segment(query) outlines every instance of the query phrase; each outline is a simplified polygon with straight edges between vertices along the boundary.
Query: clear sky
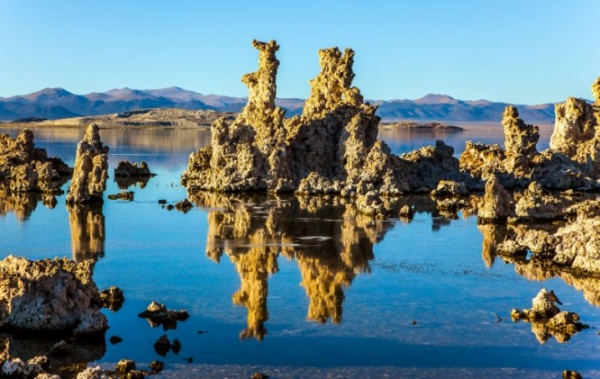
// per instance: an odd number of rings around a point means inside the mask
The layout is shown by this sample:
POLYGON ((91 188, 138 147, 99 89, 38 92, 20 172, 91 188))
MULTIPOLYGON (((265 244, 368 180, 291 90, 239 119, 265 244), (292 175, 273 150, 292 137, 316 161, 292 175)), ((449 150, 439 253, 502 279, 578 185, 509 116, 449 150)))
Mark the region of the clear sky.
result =
POLYGON ((247 97, 247 89, 240 81, 241 75, 256 70, 257 54, 250 44, 252 39, 277 40, 279 45, 278 97, 306 97, 309 93, 308 81, 319 72, 317 49, 331 46, 350 47, 355 50, 355 83, 369 99, 414 99, 429 93, 440 93, 467 100, 485 99, 525 104, 562 101, 568 96, 591 98, 590 85, 600 74, 600 0, 417 0, 405 1, 326 0, 226 1, 80 0, 62 1, 0 0, 0 97, 29 93, 47 87, 61 87, 78 94, 124 87, 148 89, 176 86, 206 94, 210 93, 247 97))

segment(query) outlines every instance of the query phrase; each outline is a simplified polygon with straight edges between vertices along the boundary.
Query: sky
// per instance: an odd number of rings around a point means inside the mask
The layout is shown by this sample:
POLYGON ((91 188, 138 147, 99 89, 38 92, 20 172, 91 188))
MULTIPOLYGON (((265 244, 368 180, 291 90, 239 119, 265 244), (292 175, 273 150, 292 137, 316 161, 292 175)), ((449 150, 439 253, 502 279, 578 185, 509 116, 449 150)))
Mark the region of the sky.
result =
POLYGON ((306 98, 310 92, 308 81, 319 73, 318 50, 326 47, 352 48, 355 52, 355 83, 367 99, 416 99, 429 93, 446 94, 465 101, 483 99, 521 104, 534 104, 563 101, 569 96, 591 98, 590 86, 600 73, 600 0, 446 0, 392 1, 336 0, 220 1, 88 0, 66 1, 0 0, 0 97, 26 94, 48 87, 61 87, 77 94, 106 91, 115 88, 153 89, 176 86, 205 94, 247 96, 247 89, 240 81, 242 74, 256 70, 258 54, 250 45, 253 39, 278 41, 279 45, 278 97, 306 98))

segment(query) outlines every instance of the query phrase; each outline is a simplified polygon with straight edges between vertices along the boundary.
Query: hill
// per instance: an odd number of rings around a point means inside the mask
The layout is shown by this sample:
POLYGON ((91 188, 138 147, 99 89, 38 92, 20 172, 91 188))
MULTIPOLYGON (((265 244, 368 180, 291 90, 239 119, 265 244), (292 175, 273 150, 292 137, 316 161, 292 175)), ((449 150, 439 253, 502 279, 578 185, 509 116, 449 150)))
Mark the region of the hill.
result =
MULTIPOLYGON (((219 112, 239 112, 246 103, 247 98, 224 96, 211 94, 206 95, 176 87, 170 87, 162 89, 140 90, 127 88, 115 89, 105 92, 95 92, 85 95, 78 95, 61 88, 48 88, 26 95, 0 98, 0 120, 5 121, 34 117, 39 118, 56 119, 113 114, 126 112, 138 109, 163 108, 176 108, 188 110, 213 110, 219 112)), ((369 100, 379 107, 377 113, 385 121, 410 120, 456 122, 499 122, 505 107, 510 104, 483 100, 471 101, 459 100, 447 95, 429 94, 419 99, 411 100, 369 100)), ((516 105, 523 119, 532 123, 554 123, 554 104, 542 104, 540 105, 516 105)), ((290 98, 277 99, 277 104, 286 110, 288 116, 300 114, 304 103, 304 99, 290 98)))

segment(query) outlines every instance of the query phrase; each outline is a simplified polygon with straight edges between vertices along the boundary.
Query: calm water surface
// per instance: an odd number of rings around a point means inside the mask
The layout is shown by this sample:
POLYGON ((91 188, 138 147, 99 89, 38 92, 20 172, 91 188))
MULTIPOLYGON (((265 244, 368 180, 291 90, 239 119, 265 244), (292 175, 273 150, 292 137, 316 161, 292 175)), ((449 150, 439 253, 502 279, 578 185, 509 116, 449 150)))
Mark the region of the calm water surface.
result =
MULTIPOLYGON (((351 203, 268 196, 200 195, 191 198, 196 206, 186 214, 161 207, 157 200, 166 199, 171 205, 188 196, 178 182, 190 152, 210 142, 209 132, 190 130, 165 131, 101 130, 101 137, 108 146, 111 171, 120 160, 145 161, 158 176, 129 188, 136 194, 133 202, 106 200, 106 195, 119 192, 117 184, 110 179, 102 208, 68 213, 61 195, 54 210, 47 208, 33 196, 5 196, 0 199, 0 238, 3 256, 11 254, 36 259, 51 257, 97 258, 94 277, 100 289, 115 285, 124 290, 126 302, 119 312, 104 311, 110 323, 106 343, 80 347, 84 358, 108 366, 123 358, 133 359, 141 365, 157 359, 166 361, 168 377, 248 377, 257 370, 275 377, 400 377, 558 377, 563 369, 575 369, 592 377, 600 374, 600 314, 596 283, 565 277, 539 281, 526 279, 528 268, 506 263, 484 249, 492 231, 478 228, 475 216, 446 221, 435 210, 435 204, 425 197, 405 199, 420 210, 410 224, 395 219, 375 222, 357 215, 351 203), (509 317, 512 307, 525 308, 542 287, 553 288, 564 304, 565 309, 579 313, 583 322, 592 326, 562 344, 551 338, 541 345, 527 323, 513 323, 509 317), (137 315, 154 299, 172 309, 187 309, 192 316, 173 330, 152 327, 137 315), (160 357, 152 346, 163 333, 182 342, 181 352, 160 357), (112 346, 107 339, 115 334, 124 341, 112 346)), ((443 139, 459 153, 467 140, 502 144, 501 128, 487 125, 445 135, 383 132, 379 136, 387 141, 395 153, 406 152, 443 139)), ((76 129, 34 130, 36 145, 72 165, 76 144, 84 133, 76 129)), ((547 146, 549 133, 542 131, 541 149, 547 146)), ((16 130, 0 130, 16 136, 16 130)))

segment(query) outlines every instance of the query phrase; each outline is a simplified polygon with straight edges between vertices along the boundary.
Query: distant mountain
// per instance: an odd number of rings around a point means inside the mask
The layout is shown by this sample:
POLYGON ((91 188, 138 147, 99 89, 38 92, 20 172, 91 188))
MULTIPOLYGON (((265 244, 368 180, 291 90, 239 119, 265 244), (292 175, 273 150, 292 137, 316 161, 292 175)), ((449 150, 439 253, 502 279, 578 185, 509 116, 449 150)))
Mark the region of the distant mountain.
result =
MULTIPOLYGON (((36 117, 55 119, 83 116, 94 116, 124 112, 137 109, 162 108, 179 108, 191 110, 213 110, 221 112, 239 112, 247 102, 247 98, 233 97, 210 94, 206 95, 176 87, 168 87, 160 89, 140 90, 127 88, 115 89, 101 93, 96 92, 85 95, 77 95, 61 88, 48 88, 26 95, 0 98, 0 120, 7 121, 21 118, 36 117)), ((456 122, 500 122, 504 108, 509 104, 484 100, 469 101, 459 100, 447 95, 437 94, 429 94, 419 99, 411 100, 368 100, 379 106, 377 114, 386 121, 409 120, 418 120, 456 122)), ((554 104, 542 104, 540 105, 517 105, 522 118, 528 123, 552 123, 554 119, 554 104)), ((304 99, 290 98, 276 99, 276 104, 287 110, 287 116, 302 114, 304 99)))
MULTIPOLYGON (((429 94, 422 98, 414 100, 373 101, 379 106, 377 114, 385 120, 430 120, 452 122, 499 122, 502 118, 502 114, 506 106, 511 104, 499 102, 492 102, 485 100, 468 101, 458 100, 447 95, 429 94)), ((554 104, 522 105, 516 105, 520 115, 527 123, 554 123, 554 104)))

